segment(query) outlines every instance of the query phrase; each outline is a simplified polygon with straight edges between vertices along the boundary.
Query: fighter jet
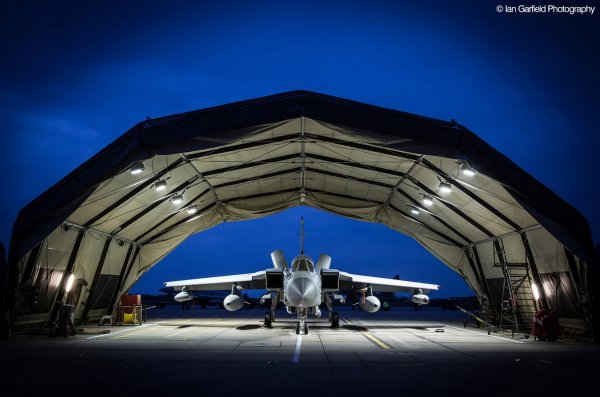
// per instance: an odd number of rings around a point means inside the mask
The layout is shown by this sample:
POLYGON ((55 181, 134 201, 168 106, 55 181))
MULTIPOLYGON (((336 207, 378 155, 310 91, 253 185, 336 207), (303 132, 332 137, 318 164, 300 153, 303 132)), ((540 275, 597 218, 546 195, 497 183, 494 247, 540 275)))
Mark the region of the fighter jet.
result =
POLYGON ((321 314, 320 306, 323 302, 327 308, 332 329, 339 327, 339 314, 333 310, 333 303, 337 300, 344 304, 344 299, 340 292, 352 292, 360 294, 359 307, 368 313, 375 313, 382 307, 379 299, 373 295, 373 291, 392 292, 407 292, 412 293, 411 301, 420 305, 429 304, 429 298, 426 294, 430 291, 439 289, 438 285, 394 279, 367 276, 352 274, 338 270, 330 269, 332 258, 324 253, 320 255, 315 266, 314 261, 304 253, 304 222, 302 217, 300 239, 300 254, 293 259, 290 268, 283 253, 280 249, 271 253, 273 268, 252 273, 165 282, 165 287, 172 287, 179 292, 173 298, 180 303, 194 298, 193 291, 204 290, 228 290, 232 292, 224 298, 223 305, 229 312, 241 309, 245 303, 241 291, 249 289, 269 291, 260 299, 271 299, 271 310, 265 313, 264 324, 269 329, 275 319, 275 310, 279 302, 283 302, 288 313, 295 315, 299 321, 296 325, 296 334, 308 334, 308 324, 304 321, 309 318, 320 318, 321 314))

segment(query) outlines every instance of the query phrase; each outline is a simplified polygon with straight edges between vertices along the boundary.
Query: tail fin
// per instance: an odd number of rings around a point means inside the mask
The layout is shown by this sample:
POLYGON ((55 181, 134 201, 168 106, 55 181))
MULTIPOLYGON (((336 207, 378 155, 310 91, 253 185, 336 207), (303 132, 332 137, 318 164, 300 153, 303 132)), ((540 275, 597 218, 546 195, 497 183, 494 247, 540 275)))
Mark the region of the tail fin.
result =
POLYGON ((285 256, 281 250, 276 250, 271 253, 271 256, 274 268, 279 269, 284 269, 288 267, 288 265, 285 256))
POLYGON ((301 219, 301 225, 300 238, 301 248, 300 246, 301 255, 304 255, 304 221, 302 216, 301 219))

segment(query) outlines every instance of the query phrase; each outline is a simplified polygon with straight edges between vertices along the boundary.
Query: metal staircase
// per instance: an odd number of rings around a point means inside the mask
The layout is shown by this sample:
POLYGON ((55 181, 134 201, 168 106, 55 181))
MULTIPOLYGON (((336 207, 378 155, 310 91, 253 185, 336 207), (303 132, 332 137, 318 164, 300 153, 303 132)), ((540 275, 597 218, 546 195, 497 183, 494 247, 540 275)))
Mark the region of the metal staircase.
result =
POLYGON ((534 315, 537 310, 531 287, 530 265, 526 262, 522 263, 508 262, 506 256, 503 243, 501 239, 494 240, 494 267, 501 267, 504 277, 500 310, 499 328, 503 329, 512 330, 512 332, 520 332, 529 333, 531 330, 531 321, 534 315))

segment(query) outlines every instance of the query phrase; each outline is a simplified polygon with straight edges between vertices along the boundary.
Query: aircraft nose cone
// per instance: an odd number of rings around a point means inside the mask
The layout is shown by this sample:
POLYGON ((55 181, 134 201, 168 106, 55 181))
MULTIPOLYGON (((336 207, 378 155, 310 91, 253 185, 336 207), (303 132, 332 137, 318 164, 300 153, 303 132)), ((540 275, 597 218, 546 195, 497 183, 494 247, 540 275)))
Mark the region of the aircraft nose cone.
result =
POLYGON ((311 307, 316 305, 316 301, 318 297, 318 292, 315 283, 309 277, 298 277, 291 281, 286 292, 289 306, 298 307, 311 307))

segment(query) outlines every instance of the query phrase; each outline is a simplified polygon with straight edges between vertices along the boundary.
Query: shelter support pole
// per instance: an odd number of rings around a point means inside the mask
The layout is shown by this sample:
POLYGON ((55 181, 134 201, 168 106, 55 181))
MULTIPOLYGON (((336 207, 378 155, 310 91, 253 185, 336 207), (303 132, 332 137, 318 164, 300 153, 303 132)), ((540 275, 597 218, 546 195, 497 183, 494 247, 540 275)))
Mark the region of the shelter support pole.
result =
POLYGON ((55 298, 52 302, 52 308, 50 314, 49 321, 50 325, 55 319, 58 313, 59 307, 56 302, 58 301, 62 301, 64 297, 66 284, 68 281, 69 276, 73 271, 76 259, 83 239, 85 234, 85 229, 79 230, 79 231, 68 262, 65 270, 61 278, 61 281, 59 285, 58 290, 56 293, 55 298))
POLYGON ((19 299, 20 291, 26 282, 30 279, 40 254, 43 242, 40 242, 31 250, 23 274, 19 275, 19 269, 15 266, 10 268, 7 262, 6 276, 3 295, 0 307, 0 327, 1 337, 9 337, 11 328, 16 316, 20 309, 22 299, 19 299), (5 322, 8 318, 8 323, 5 322))
MULTIPOLYGON (((473 256, 473 258, 477 266, 481 273, 484 282, 485 290, 487 295, 482 303, 482 308, 484 309, 485 315, 489 320, 491 313, 489 313, 490 305, 492 304, 494 296, 492 297, 483 268, 477 247, 477 243, 471 245, 471 249, 473 256)), ((496 312, 501 310, 501 305, 493 308, 496 312)))
POLYGON ((121 286, 122 281, 129 264, 132 251, 134 246, 130 244, 123 264, 121 270, 119 277, 111 298, 107 312, 108 314, 112 313, 113 308, 118 296, 121 286))
MULTIPOLYGON (((485 288, 485 292, 486 296, 481 299, 481 309, 486 319, 491 319, 490 306, 492 303, 492 295, 490 291, 490 287, 487 282, 487 278, 485 277, 485 273, 481 264, 481 259, 479 256, 479 252, 477 249, 477 244, 471 244, 471 251, 477 267, 481 273, 481 277, 483 280, 483 284, 485 288)), ((494 307, 493 309, 496 311, 500 311, 502 307, 494 307)))
POLYGON ((96 269, 92 283, 87 296, 84 309, 81 318, 81 323, 87 323, 88 315, 93 305, 92 298, 96 288, 97 284, 99 278, 107 255, 112 239, 111 237, 107 237, 101 254, 99 262, 96 269))
POLYGON ((581 295, 584 289, 583 284, 583 280, 575 259, 573 255, 567 248, 563 246, 563 249, 566 257, 570 272, 572 274, 571 279, 579 295, 581 295))
POLYGON ((570 271, 571 277, 570 279, 577 293, 578 303, 581 307, 585 316, 586 325, 590 327, 595 342, 600 342, 600 312, 598 303, 594 302, 595 295, 600 289, 598 289, 599 280, 590 273, 590 267, 586 270, 585 288, 584 281, 577 265, 575 257, 567 248, 563 246, 564 251, 570 271))
POLYGON ((542 286, 541 279, 534 256, 530 245, 527 236, 526 232, 521 232, 521 237, 531 272, 532 277, 535 283, 538 287, 538 290, 540 294, 540 300, 544 308, 549 308, 549 303, 543 287, 542 286))
POLYGON ((486 299, 490 298, 489 288, 487 284, 487 281, 480 262, 478 257, 476 261, 473 256, 475 256, 473 250, 476 248, 473 246, 466 246, 465 249, 465 253, 473 272, 476 276, 478 280, 479 284, 480 290, 484 292, 486 299))
POLYGON ((119 288, 119 290, 123 290, 123 287, 128 278, 134 263, 138 256, 140 251, 140 247, 138 246, 137 246, 131 261, 124 275, 123 279, 119 288))
POLYGON ((28 280, 30 279, 38 259, 43 243, 40 243, 34 247, 30 253, 27 263, 19 281, 19 288, 23 287, 28 280))

